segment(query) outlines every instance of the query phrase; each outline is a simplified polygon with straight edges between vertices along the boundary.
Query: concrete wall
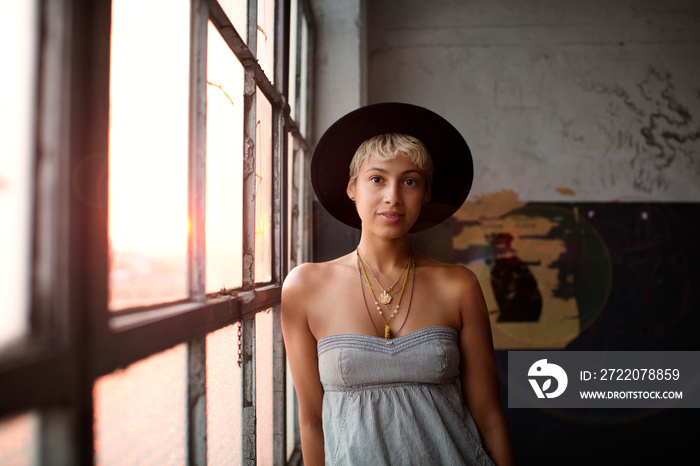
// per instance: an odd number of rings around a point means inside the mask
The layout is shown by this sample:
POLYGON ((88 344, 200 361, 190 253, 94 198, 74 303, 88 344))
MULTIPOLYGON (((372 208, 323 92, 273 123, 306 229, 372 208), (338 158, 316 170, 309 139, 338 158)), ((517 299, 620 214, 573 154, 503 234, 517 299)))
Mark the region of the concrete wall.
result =
POLYGON ((362 0, 310 0, 316 22, 315 53, 315 79, 316 85, 314 92, 316 105, 314 109, 315 133, 318 138, 328 126, 344 114, 366 103, 366 12, 362 0))
MULTIPOLYGON (((700 350, 700 231, 695 220, 700 214, 700 6, 693 1, 506 0, 312 0, 317 22, 316 137, 340 116, 365 103, 404 101, 429 107, 451 121, 468 140, 476 161, 473 190, 463 208, 443 225, 413 238, 415 248, 436 258, 467 265, 477 273, 487 299, 506 396, 507 349, 540 348, 579 350, 700 350), (504 304, 494 271, 514 258, 525 277, 525 299, 504 304), (507 305, 530 314, 503 318, 507 305), (497 239, 511 234, 510 245, 497 239)), ((692 428, 699 419, 694 409, 634 413, 626 410, 593 410, 552 412, 522 409, 506 411, 521 464, 644 464, 672 462, 694 454, 692 428)), ((325 260, 354 249, 359 235, 316 209, 315 260, 325 260)))
POLYGON ((369 33, 369 101, 373 102, 397 100, 422 104, 442 114, 463 132, 474 153, 476 166, 475 195, 511 188, 524 201, 606 201, 617 200, 700 201, 700 31, 700 6, 691 0, 631 1, 572 0, 566 1, 414 0, 401 2, 378 0, 368 3, 369 33))
MULTIPOLYGON (((313 117, 314 123, 313 131, 315 142, 332 123, 345 114, 367 103, 366 90, 366 12, 363 0, 310 0, 316 22, 315 51, 315 80, 313 117)), ((359 240, 359 232, 346 226, 329 215, 325 211, 318 203, 314 201, 314 231, 313 256, 315 261, 329 260, 353 249, 359 240)))

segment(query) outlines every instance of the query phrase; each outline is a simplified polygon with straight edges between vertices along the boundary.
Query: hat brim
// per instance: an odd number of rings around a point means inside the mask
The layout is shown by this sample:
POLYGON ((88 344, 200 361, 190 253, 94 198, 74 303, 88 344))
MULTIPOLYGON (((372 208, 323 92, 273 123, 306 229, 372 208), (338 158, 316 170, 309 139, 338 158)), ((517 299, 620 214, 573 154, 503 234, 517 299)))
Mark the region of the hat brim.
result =
POLYGON ((346 190, 349 179, 349 165, 358 147, 367 139, 384 133, 398 133, 413 136, 424 144, 432 156, 434 168, 434 175, 430 202, 422 207, 420 217, 409 232, 413 233, 425 230, 444 221, 458 210, 467 197, 473 183, 473 161, 468 145, 458 130, 438 114, 419 106, 402 103, 381 103, 362 107, 345 115, 328 128, 315 147, 311 162, 311 182, 319 203, 336 219, 354 228, 361 228, 361 222, 354 205, 347 195, 346 190))

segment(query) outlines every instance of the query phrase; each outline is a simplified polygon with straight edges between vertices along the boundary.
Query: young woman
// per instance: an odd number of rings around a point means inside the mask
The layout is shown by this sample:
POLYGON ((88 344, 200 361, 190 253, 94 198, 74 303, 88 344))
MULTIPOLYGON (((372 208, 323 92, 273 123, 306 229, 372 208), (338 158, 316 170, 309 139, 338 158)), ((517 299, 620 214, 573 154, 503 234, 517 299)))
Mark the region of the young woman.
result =
POLYGON ((362 230, 357 250, 329 262, 301 264, 288 275, 282 290, 282 329, 298 400, 304 464, 401 465, 514 464, 514 457, 500 399, 489 320, 482 293, 474 273, 462 266, 445 264, 413 253, 408 233, 423 230, 446 219, 462 205, 471 186, 473 171, 470 150, 459 132, 445 120, 427 109, 407 104, 388 103, 366 106, 347 115, 331 126, 318 143, 312 159, 312 183, 320 204, 339 220, 362 230))

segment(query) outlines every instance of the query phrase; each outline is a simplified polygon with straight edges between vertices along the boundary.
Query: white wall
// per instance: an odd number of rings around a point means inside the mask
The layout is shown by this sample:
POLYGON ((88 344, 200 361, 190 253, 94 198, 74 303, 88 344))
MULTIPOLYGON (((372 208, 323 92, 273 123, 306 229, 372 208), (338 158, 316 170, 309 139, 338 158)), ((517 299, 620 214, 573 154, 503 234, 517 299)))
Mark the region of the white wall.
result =
POLYGON ((314 128, 315 141, 338 118, 366 103, 366 46, 365 41, 366 31, 364 15, 363 0, 310 0, 316 23, 315 53, 314 128))
POLYGON ((689 0, 653 1, 602 1, 434 0, 373 0, 367 4, 369 24, 369 102, 406 101, 430 107, 454 123, 468 141, 475 157, 476 176, 472 196, 511 188, 523 201, 598 201, 625 200, 700 201, 700 5, 689 0))

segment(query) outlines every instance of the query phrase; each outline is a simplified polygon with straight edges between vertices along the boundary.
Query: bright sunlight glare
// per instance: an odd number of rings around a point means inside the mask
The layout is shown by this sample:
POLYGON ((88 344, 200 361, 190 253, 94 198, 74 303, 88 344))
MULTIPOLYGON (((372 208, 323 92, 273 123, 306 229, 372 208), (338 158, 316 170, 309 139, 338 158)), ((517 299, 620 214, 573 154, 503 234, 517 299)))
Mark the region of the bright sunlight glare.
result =
POLYGON ((112 18, 110 94, 109 171, 109 233, 111 256, 110 287, 110 308, 115 309, 182 298, 187 296, 186 266, 188 225, 187 210, 189 43, 189 2, 185 0, 170 1, 158 0, 138 1, 118 0, 113 2, 112 18))
POLYGON ((37 13, 35 2, 15 2, 5 1, 0 3, 0 62, 5 67, 0 79, 0 213, 1 217, 0 238, 0 305, 3 309, 0 313, 0 347, 20 337, 28 331, 31 228, 31 221, 33 157, 33 93, 36 76, 35 62, 36 58, 37 13))

